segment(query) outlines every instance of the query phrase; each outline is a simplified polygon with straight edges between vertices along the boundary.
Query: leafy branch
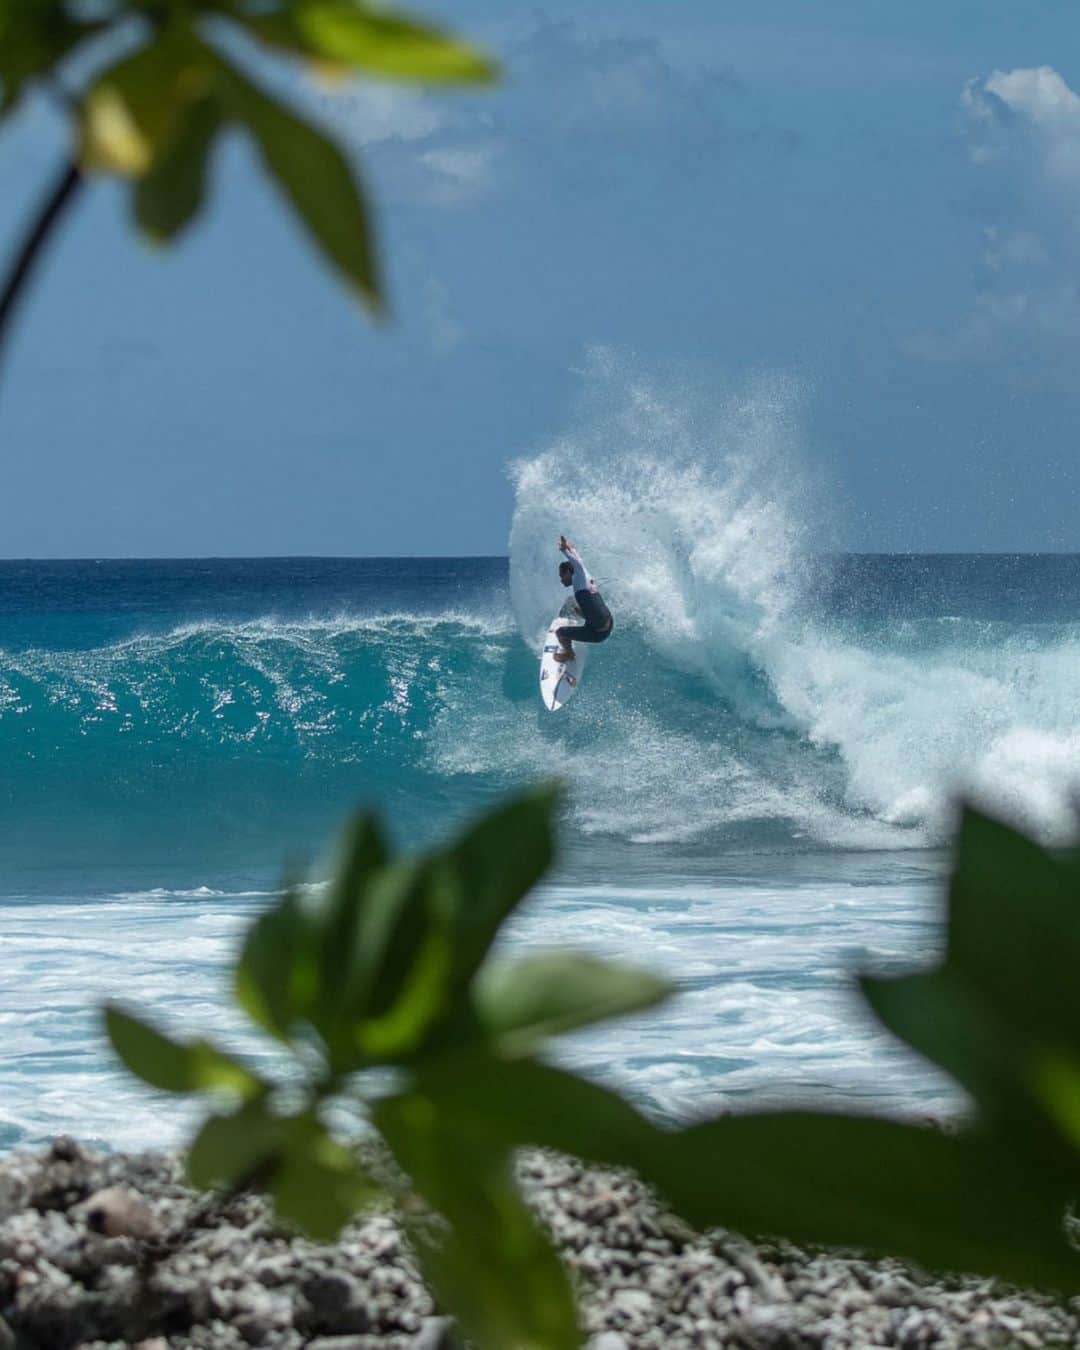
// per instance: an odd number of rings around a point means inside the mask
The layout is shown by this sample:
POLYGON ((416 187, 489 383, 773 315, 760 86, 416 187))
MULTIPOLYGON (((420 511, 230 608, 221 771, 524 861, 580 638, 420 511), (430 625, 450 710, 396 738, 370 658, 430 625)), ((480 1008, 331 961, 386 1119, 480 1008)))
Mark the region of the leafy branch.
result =
POLYGON ((335 77, 357 72, 383 79, 431 83, 481 83, 495 79, 495 64, 476 48, 436 27, 361 0, 122 0, 103 7, 58 0, 0 0, 0 124, 13 115, 36 84, 54 89, 64 64, 86 49, 108 54, 134 29, 142 37, 134 52, 100 69, 80 94, 65 99, 77 152, 29 226, 0 293, 0 354, 16 309, 46 245, 74 200, 85 173, 104 172, 130 180, 136 226, 156 243, 171 243, 197 218, 206 198, 209 166, 215 146, 226 128, 237 127, 253 141, 262 163, 313 242, 345 282, 375 312, 385 305, 368 206, 356 171, 336 141, 262 88, 228 56, 230 30, 291 61, 335 77))
POLYGON ((657 1130, 616 1095, 538 1060, 535 1055, 556 1033, 654 1005, 669 995, 669 985, 649 973, 568 953, 541 953, 511 960, 491 954, 500 927, 544 874, 552 859, 555 791, 542 787, 506 804, 446 847, 414 858, 394 857, 374 818, 363 816, 351 828, 335 879, 318 899, 292 890, 251 926, 236 967, 235 986, 242 1009, 292 1057, 294 1073, 271 1081, 209 1041, 176 1041, 131 1012, 111 1004, 104 1015, 111 1043, 130 1069, 161 1091, 210 1094, 218 1103, 191 1143, 188 1173, 197 1186, 259 1186, 272 1196, 280 1214, 316 1237, 331 1239, 354 1213, 377 1201, 398 1205, 431 1285, 480 1347, 569 1347, 579 1344, 575 1306, 564 1269, 518 1193, 511 1168, 516 1149, 538 1140, 583 1156, 641 1166, 657 1130), (352 1140, 335 1134, 326 1122, 327 1107, 345 1095, 360 1101, 414 1190, 439 1217, 438 1226, 418 1221, 412 1193, 371 1173, 352 1140))
POLYGON ((272 1082, 205 1040, 178 1043, 116 1006, 105 1015, 112 1044, 134 1073, 167 1092, 210 1093, 220 1101, 190 1146, 188 1172, 196 1185, 257 1186, 271 1193, 281 1215, 328 1239, 357 1211, 381 1198, 397 1205, 432 1288, 481 1350, 562 1350, 580 1343, 575 1307, 563 1268, 517 1191, 511 1166, 517 1149, 535 1145, 636 1172, 694 1225, 903 1256, 931 1267, 982 1273, 1074 1293, 1080 1290, 1080 1256, 1065 1234, 1065 1209, 1080 1188, 1080 867, 1075 854, 1056 856, 974 809, 964 814, 949 892, 948 950, 940 968, 899 978, 864 978, 863 993, 885 1025, 954 1075, 973 1094, 975 1116, 953 1132, 870 1116, 792 1110, 723 1116, 681 1129, 658 1128, 616 1093, 546 1063, 538 1056, 563 1031, 659 1004, 671 989, 649 973, 565 952, 534 953, 511 961, 491 953, 500 927, 542 877, 552 858, 555 793, 540 788, 506 804, 445 848, 413 858, 394 857, 371 816, 354 823, 336 877, 319 900, 291 891, 249 931, 235 974, 238 999, 251 1018, 291 1053, 295 1071, 286 1083, 272 1082), (354 1146, 324 1123, 327 1105, 341 1096, 361 1101, 408 1183, 373 1177, 354 1146), (413 1190, 439 1221, 418 1220, 413 1190))

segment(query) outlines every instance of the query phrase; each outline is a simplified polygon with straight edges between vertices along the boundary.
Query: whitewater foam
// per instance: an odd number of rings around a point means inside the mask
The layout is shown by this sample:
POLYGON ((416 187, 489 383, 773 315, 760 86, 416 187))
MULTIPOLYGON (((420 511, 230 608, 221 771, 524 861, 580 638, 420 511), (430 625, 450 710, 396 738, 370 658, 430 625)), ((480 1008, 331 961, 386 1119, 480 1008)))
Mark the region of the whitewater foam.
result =
MULTIPOLYGON (((947 1114, 962 1105, 957 1089, 899 1047, 856 1008, 849 972, 866 964, 909 965, 936 946, 936 910, 927 890, 937 868, 925 861, 908 876, 884 883, 869 870, 847 878, 834 872, 815 880, 803 871, 771 867, 767 876, 720 875, 708 881, 636 872, 631 880, 548 884, 537 892, 502 937, 503 950, 514 953, 566 945, 665 971, 677 982, 681 994, 662 1010, 616 1021, 560 1041, 559 1058, 589 1075, 614 1083, 663 1119, 682 1119, 751 1099, 759 1106, 794 1098, 947 1114)), ((11 1066, 0 1122, 0 1140, 27 1144, 70 1129, 76 1112, 81 1134, 121 1147, 177 1144, 189 1130, 198 1107, 155 1094, 124 1072, 103 1041, 99 1009, 104 999, 122 997, 177 1034, 208 1034, 272 1074, 284 1068, 276 1046, 239 1015, 228 992, 230 966, 247 923, 263 906, 260 898, 193 888, 183 904, 160 892, 65 905, 4 899, 7 980, 0 992, 0 1014, 11 1066)))

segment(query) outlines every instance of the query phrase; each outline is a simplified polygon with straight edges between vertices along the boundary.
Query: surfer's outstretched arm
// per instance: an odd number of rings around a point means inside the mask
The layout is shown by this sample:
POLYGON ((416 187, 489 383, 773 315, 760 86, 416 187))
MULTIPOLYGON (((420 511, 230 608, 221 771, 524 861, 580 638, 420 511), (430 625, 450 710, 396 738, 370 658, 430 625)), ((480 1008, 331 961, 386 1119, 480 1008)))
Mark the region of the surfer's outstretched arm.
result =
POLYGON ((572 587, 575 593, 581 590, 589 591, 595 589, 595 584, 589 574, 581 557, 574 544, 563 535, 559 539, 559 547, 570 562, 573 569, 573 578, 572 587))

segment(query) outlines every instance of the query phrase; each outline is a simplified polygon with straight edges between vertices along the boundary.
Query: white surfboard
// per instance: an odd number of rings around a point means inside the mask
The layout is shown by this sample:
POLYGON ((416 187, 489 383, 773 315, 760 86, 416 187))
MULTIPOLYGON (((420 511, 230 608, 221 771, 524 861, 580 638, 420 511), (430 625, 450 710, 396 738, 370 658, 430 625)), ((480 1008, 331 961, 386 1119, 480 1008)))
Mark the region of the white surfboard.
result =
POLYGON ((549 711, 558 711, 573 695, 579 686, 588 650, 587 644, 574 643, 575 660, 565 663, 555 662, 554 655, 561 645, 555 633, 558 628, 573 622, 560 614, 553 619, 544 637, 540 668, 540 690, 543 701, 549 711))

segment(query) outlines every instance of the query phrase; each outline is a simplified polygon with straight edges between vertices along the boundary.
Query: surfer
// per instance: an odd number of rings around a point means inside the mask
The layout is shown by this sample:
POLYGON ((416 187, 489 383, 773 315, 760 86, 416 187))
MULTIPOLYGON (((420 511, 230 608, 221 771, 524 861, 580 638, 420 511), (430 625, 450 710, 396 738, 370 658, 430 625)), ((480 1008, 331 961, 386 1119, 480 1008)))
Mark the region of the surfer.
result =
POLYGON ((575 605, 584 622, 584 626, 560 627, 555 631, 562 649, 554 653, 554 660, 561 663, 575 660, 572 642, 602 643, 610 636, 613 626, 613 618, 599 592, 596 581, 588 572, 573 542, 561 534, 558 547, 567 556, 559 566, 559 577, 565 587, 573 587, 575 605))

